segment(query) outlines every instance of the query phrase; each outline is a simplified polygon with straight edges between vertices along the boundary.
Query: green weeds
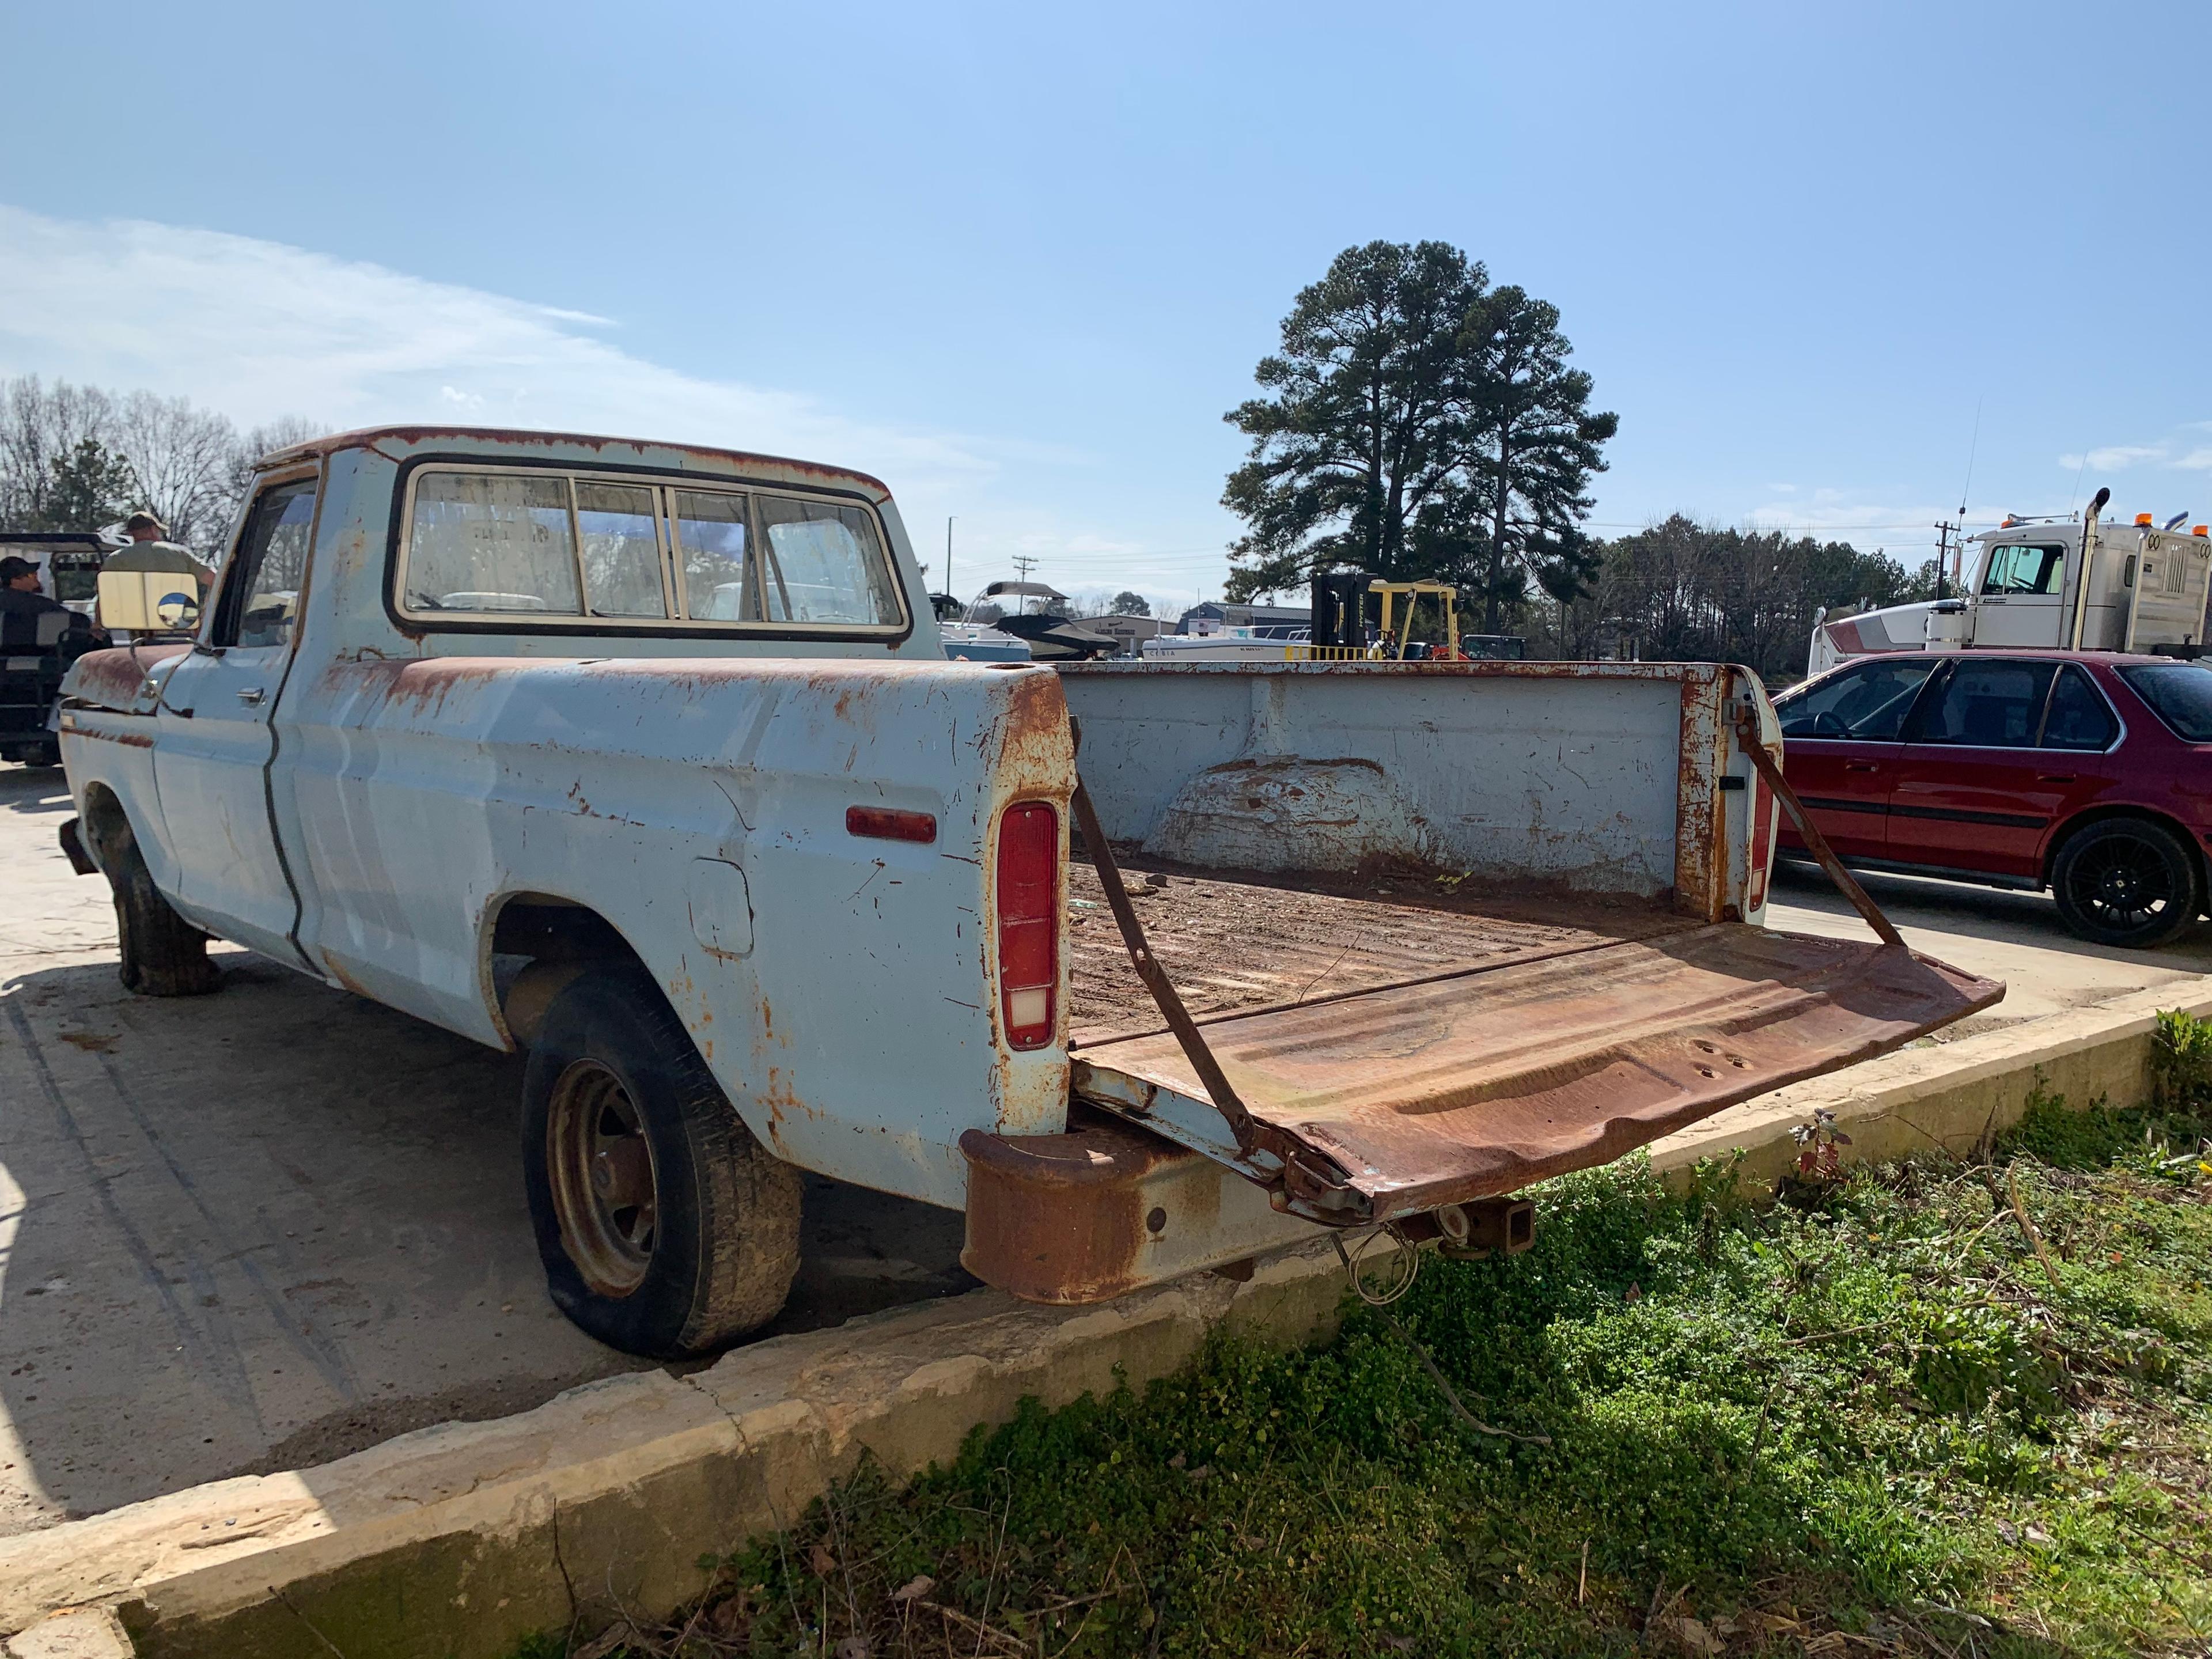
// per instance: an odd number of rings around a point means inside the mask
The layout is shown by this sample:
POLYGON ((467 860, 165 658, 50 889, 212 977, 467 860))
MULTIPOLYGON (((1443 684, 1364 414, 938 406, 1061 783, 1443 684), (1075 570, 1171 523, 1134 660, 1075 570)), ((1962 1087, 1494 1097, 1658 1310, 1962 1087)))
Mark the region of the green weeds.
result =
POLYGON ((2212 1627, 2212 1160, 2203 1146, 2212 1044, 2192 1022, 2163 1036, 2159 1103, 2142 1111, 2071 1112, 2045 1097, 1982 1163, 1866 1170, 1790 1205, 1747 1205, 1724 1168, 1671 1194, 1638 1160, 1543 1188, 1535 1249, 1510 1261, 1431 1262, 1389 1320, 1355 1305, 1333 1344, 1279 1353, 1221 1340, 1175 1378, 1051 1412, 1032 1406, 902 1490, 866 1472, 793 1528, 715 1563, 716 1589, 672 1627, 624 1637, 632 1655, 1006 1656, 1776 1653, 1992 1656, 2202 1651, 2212 1627), (1547 1444, 1471 1432, 1407 1340, 1423 1346, 1475 1419, 1547 1444))

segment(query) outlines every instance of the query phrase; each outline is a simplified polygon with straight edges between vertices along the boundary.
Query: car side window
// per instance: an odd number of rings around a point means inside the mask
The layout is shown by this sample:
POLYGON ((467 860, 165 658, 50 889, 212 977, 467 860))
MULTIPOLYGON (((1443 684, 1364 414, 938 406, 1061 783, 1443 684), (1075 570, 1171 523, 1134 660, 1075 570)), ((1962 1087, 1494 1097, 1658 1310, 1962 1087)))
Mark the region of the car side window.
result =
POLYGON ((211 645, 246 648, 289 644, 296 621, 297 605, 305 585, 317 493, 315 480, 304 479, 273 487, 256 499, 220 601, 211 645))
POLYGON ((1895 740, 1915 700, 1938 662, 1936 658, 1899 658, 1851 665, 1778 700, 1777 709, 1784 738, 1875 740, 1895 740))
POLYGON ((2100 751, 2109 747, 2118 734, 2118 721, 2111 708, 2089 677, 2080 666, 2070 664, 2063 666, 2052 691, 2040 744, 2046 749, 2100 751))
POLYGON ((1980 592, 1984 594, 2046 595, 2057 593, 2064 567, 2064 547, 2045 544, 2008 544, 1994 546, 1989 551, 1980 592))
POLYGON ((1958 661, 1923 716, 1914 741, 1966 747, 2032 748, 2036 745, 2055 665, 2046 661, 2006 660, 1992 662, 1958 661))

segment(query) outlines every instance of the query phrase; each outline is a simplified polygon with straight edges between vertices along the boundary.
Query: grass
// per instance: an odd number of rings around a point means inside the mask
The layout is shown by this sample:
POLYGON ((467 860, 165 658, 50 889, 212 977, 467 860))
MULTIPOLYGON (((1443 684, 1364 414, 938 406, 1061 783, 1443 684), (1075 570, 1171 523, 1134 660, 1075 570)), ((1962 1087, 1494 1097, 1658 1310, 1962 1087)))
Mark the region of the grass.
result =
MULTIPOLYGON (((2045 1097, 1980 1161, 1871 1169, 1759 1207, 1735 1198, 1731 1170, 1706 1170, 1689 1193, 1668 1193, 1639 1159, 1540 1188, 1536 1247, 1513 1261, 1429 1263, 1388 1315, 1355 1306, 1334 1343, 1285 1353, 1219 1341, 1176 1377, 975 1432, 954 1462, 899 1489, 869 1471, 816 1505, 799 1525, 717 1563, 716 1590, 671 1627, 576 1645, 575 1655, 1024 1656, 1758 1653, 1973 1655, 2202 1653, 2212 1632, 2212 1040, 2185 1021, 2162 1037, 2160 1103, 2143 1110, 2074 1112, 2045 1097), (1420 1344, 1469 1415, 1518 1439, 1470 1429, 1411 1345, 1420 1344)), ((571 1652, 557 1636, 532 1648, 538 1659, 571 1652)))

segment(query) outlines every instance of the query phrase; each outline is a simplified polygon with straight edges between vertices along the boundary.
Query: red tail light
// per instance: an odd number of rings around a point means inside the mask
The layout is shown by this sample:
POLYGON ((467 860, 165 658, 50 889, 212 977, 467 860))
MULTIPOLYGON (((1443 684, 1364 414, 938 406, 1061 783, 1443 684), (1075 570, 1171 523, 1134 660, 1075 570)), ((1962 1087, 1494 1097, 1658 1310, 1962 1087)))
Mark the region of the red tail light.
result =
POLYGON ((1049 804, 1030 802, 1010 806, 1000 820, 996 871, 996 893, 1002 1023, 1008 1046, 1019 1050, 1047 1046, 1055 1035, 1057 1008, 1060 855, 1057 812, 1049 804))

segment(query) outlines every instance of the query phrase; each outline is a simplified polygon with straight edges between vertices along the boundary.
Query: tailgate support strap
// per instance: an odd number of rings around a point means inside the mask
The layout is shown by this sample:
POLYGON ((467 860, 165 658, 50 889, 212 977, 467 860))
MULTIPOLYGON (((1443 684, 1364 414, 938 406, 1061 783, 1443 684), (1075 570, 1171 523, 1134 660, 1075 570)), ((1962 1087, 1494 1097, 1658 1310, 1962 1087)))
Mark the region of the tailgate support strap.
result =
POLYGON ((1098 873, 1103 892, 1136 969, 1213 1104, 1229 1124, 1241 1152, 1249 1155, 1256 1147, 1254 1122, 1168 976, 1151 951, 1139 920, 1127 896, 1115 858, 1093 805, 1079 775, 1074 787, 1073 804, 1087 852, 1098 873))
POLYGON ((1792 820, 1807 847, 1837 887, 1887 946, 1905 949, 1902 937, 1873 899, 1835 854, 1761 740, 1755 716, 1747 711, 1739 721, 1735 731, 1739 744, 1792 820))

